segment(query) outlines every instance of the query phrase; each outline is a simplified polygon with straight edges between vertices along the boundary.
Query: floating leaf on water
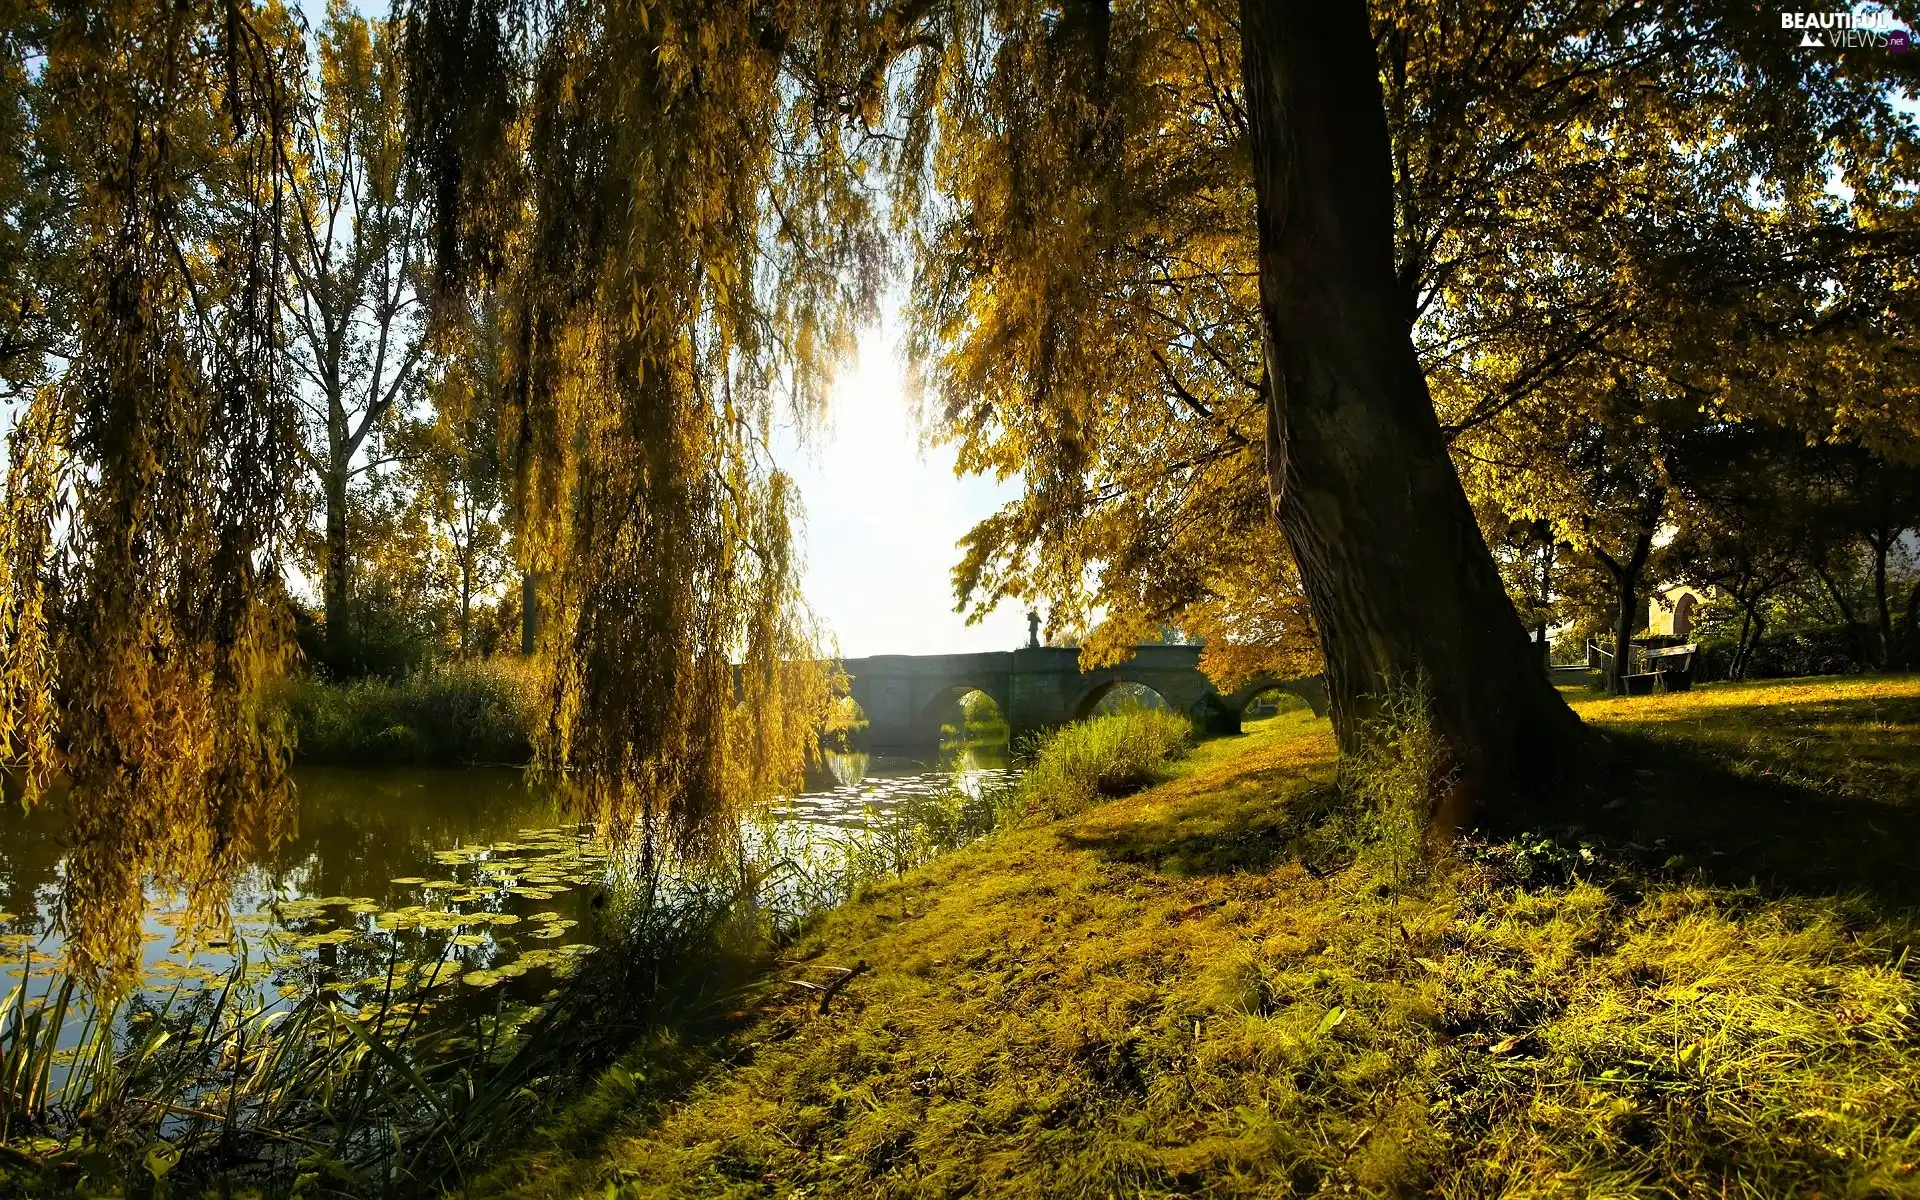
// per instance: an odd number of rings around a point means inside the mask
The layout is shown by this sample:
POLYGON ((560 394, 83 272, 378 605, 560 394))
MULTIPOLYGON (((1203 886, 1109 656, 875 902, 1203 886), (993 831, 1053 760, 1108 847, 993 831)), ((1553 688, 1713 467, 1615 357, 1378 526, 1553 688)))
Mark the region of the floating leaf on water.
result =
POLYGON ((424 890, 432 891, 457 889, 464 886, 453 880, 433 880, 425 882, 421 885, 424 890))
POLYGON ((338 929, 321 933, 305 935, 293 940, 292 944, 295 949, 311 949, 329 945, 338 945, 353 940, 357 935, 356 931, 349 929, 338 929))
POLYGON ((514 925, 520 923, 522 918, 513 914, 474 914, 476 921, 482 920, 495 925, 514 925))
POLYGON ((465 984, 478 988, 484 988, 494 986, 504 981, 508 977, 495 970, 477 970, 466 973, 461 979, 465 984))
POLYGON ((394 877, 390 882, 401 885, 412 886, 425 884, 429 881, 426 877, 416 876, 394 877))
POLYGON ((460 977, 464 969, 462 964, 452 961, 437 963, 431 967, 423 967, 417 974, 416 979, 419 985, 425 987, 434 987, 460 977))
POLYGON ((482 947, 489 944, 491 939, 481 934, 461 934, 450 938, 450 944, 457 947, 468 948, 482 947))

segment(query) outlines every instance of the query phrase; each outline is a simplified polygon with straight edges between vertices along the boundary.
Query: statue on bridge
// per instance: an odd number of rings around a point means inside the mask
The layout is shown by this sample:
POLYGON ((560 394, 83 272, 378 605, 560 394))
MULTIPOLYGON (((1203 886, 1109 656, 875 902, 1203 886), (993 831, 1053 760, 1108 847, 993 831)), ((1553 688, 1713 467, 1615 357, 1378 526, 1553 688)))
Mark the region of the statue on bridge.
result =
POLYGON ((1039 634, 1041 619, 1037 610, 1030 610, 1027 616, 1029 633, 1028 649, 1041 649, 1039 634))

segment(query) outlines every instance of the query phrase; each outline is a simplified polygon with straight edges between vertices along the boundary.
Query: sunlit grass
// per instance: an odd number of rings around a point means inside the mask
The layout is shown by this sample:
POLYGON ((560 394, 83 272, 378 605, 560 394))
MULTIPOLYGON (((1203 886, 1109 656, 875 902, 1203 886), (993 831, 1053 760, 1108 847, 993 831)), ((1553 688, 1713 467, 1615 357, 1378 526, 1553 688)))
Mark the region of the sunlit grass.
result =
POLYGON ((1912 958, 1920 908, 1898 869, 1920 843, 1907 818, 1920 749, 1911 727, 1920 681, 1899 679, 1753 685, 1581 705, 1613 747, 1591 795, 1573 797, 1581 822, 1466 844, 1411 882, 1335 828, 1333 748, 1325 724, 1291 714, 1196 749, 1165 784, 1064 818, 1005 830, 869 891, 811 927, 789 953, 818 966, 869 965, 823 1015, 807 996, 772 998, 734 1042, 736 1057, 692 1082, 684 1098, 585 1123, 570 1114, 485 1184, 523 1196, 1280 1196, 1309 1194, 1497 1196, 1920 1196, 1920 972, 1912 958))

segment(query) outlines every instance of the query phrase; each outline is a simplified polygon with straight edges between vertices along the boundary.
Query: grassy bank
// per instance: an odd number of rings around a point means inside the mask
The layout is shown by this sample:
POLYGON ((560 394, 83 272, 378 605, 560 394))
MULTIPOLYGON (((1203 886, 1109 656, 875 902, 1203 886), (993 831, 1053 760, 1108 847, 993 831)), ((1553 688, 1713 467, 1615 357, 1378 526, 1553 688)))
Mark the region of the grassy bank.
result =
POLYGON ((772 984, 735 1035, 659 1086, 610 1075, 475 1189, 521 1196, 1013 1196, 1403 1194, 1546 1196, 1920 1196, 1920 969, 1908 949, 1916 941, 1920 680, 1904 678, 1703 688, 1687 695, 1585 703, 1611 748, 1587 802, 1588 826, 1465 846, 1429 871, 1409 873, 1332 822, 1333 749, 1324 724, 1294 713, 1196 750, 1174 779, 1134 796, 1004 831, 861 894, 789 947, 787 979, 865 965, 833 998, 772 984))

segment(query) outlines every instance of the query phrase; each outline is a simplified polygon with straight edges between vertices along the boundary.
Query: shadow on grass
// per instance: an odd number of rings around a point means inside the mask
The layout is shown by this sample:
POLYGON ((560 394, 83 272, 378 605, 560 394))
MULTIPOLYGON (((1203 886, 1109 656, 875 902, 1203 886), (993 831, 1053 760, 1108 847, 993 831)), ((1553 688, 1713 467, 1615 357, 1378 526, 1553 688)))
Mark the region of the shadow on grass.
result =
POLYGON ((1670 737, 1616 730, 1603 734, 1605 760, 1574 827, 1622 859, 1669 874, 1695 874, 1714 885, 1756 888, 1769 893, 1820 895, 1856 892, 1888 916, 1920 908, 1920 808, 1902 795, 1874 795, 1750 759, 1734 763, 1712 749, 1670 737))
MULTIPOLYGON (((1703 712, 1694 719, 1664 723, 1623 719, 1596 726, 1596 753, 1577 800, 1555 818, 1528 829, 1487 830, 1494 839, 1547 836, 1570 846, 1584 843, 1625 873, 1674 881, 1690 877, 1711 885, 1797 895, 1857 894, 1887 917, 1920 910, 1920 703, 1829 699, 1778 712, 1752 708, 1703 712)), ((1295 859, 1316 876, 1352 860, 1353 828, 1328 768, 1266 770, 1233 778, 1220 788, 1172 799, 1155 810, 1081 822, 1060 834, 1063 844, 1106 858, 1181 875, 1262 871, 1295 859)))
POLYGON ((1093 852, 1107 860, 1147 866, 1180 875, 1225 874, 1269 870, 1278 863, 1297 860, 1316 875, 1336 868, 1350 857, 1342 831, 1340 794, 1328 775, 1273 768, 1237 777, 1221 788, 1171 803, 1147 815, 1134 814, 1123 822, 1083 822, 1059 834, 1063 846, 1093 852))

